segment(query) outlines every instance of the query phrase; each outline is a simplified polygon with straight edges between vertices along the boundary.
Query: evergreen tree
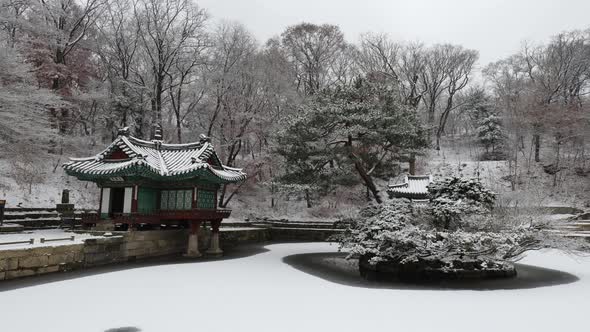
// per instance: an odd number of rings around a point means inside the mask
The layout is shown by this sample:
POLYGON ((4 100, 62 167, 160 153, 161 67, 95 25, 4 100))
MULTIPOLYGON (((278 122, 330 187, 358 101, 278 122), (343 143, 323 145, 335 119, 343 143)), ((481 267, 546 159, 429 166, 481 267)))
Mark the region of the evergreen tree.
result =
POLYGON ((479 143, 483 145, 486 150, 486 154, 493 153, 497 152, 498 149, 502 147, 505 139, 505 135, 501 119, 496 115, 492 113, 489 113, 484 116, 478 121, 477 134, 478 139, 479 143))
POLYGON ((291 182, 314 184, 327 189, 335 185, 352 185, 361 182, 368 188, 377 203, 383 202, 373 177, 386 177, 391 171, 393 162, 414 153, 418 153, 427 146, 426 134, 415 112, 400 102, 395 96, 392 86, 379 82, 359 78, 350 86, 340 86, 320 92, 309 102, 300 107, 299 112, 288 120, 278 136, 279 147, 275 150, 287 161, 286 173, 282 180, 291 182))

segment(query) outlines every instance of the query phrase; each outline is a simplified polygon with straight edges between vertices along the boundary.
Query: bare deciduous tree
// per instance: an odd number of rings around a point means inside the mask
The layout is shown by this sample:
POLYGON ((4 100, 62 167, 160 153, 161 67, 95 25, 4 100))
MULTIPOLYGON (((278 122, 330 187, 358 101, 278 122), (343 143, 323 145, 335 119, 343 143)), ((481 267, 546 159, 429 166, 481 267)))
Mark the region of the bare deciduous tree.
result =
POLYGON ((163 117, 163 99, 170 86, 170 76, 173 66, 179 63, 179 58, 202 47, 205 33, 204 26, 207 16, 206 12, 188 0, 168 0, 164 1, 152 0, 139 0, 135 5, 134 11, 142 44, 142 49, 150 75, 143 80, 149 82, 151 98, 150 104, 154 121, 161 124, 163 117))
POLYGON ((287 28, 281 35, 281 43, 286 52, 293 67, 298 90, 307 95, 311 95, 332 83, 335 79, 334 74, 331 69, 334 62, 345 49, 346 45, 343 34, 338 26, 326 24, 318 25, 307 23, 302 23, 287 28))

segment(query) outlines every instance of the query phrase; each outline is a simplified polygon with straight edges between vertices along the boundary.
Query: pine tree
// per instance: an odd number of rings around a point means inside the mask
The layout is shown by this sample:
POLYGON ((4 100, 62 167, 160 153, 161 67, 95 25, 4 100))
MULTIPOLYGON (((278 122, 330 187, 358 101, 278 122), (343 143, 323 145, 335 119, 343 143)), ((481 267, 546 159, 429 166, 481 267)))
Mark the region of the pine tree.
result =
POLYGON ((505 135, 501 119, 496 115, 491 113, 486 116, 482 118, 478 121, 479 126, 477 128, 477 136, 480 143, 484 146, 486 150, 486 154, 490 152, 490 148, 492 153, 496 152, 497 149, 502 147, 506 136, 505 135))
POLYGON ((391 86, 382 83, 358 78, 351 86, 341 86, 319 93, 309 102, 301 107, 297 113, 286 122, 284 130, 278 134, 279 147, 275 150, 287 161, 286 173, 282 180, 319 185, 324 188, 336 185, 352 185, 362 182, 368 189, 377 203, 383 202, 373 177, 386 176, 391 172, 393 162, 414 153, 418 153, 427 146, 426 134, 415 112, 401 103, 396 98, 391 86))

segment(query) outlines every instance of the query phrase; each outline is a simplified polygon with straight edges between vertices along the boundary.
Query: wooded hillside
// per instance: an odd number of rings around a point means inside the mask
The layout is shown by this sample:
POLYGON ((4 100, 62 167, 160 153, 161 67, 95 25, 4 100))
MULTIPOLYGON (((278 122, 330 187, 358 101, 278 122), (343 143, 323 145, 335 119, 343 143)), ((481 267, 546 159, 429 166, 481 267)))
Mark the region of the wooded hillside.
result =
POLYGON ((406 173, 458 174, 486 178, 497 185, 496 190, 531 195, 537 198, 577 205, 590 205, 590 169, 588 147, 590 136, 590 30, 559 32, 549 40, 526 44, 509 58, 488 64, 478 63, 478 51, 458 45, 397 42, 386 34, 366 33, 358 40, 348 40, 338 25, 301 23, 276 32, 276 37, 260 42, 239 22, 214 23, 207 10, 191 0, 0 0, 0 196, 6 196, 10 205, 49 205, 63 188, 73 189, 80 205, 95 206, 94 188, 67 178, 59 166, 71 156, 81 157, 95 154, 113 140, 119 128, 130 126, 133 136, 150 140, 156 123, 163 125, 165 141, 172 143, 196 141, 201 133, 210 137, 225 165, 244 168, 249 177, 244 184, 226 186, 220 196, 219 205, 247 207, 242 214, 283 214, 296 209, 310 209, 312 215, 330 216, 346 213, 346 207, 363 205, 367 200, 378 200, 385 185, 406 173))

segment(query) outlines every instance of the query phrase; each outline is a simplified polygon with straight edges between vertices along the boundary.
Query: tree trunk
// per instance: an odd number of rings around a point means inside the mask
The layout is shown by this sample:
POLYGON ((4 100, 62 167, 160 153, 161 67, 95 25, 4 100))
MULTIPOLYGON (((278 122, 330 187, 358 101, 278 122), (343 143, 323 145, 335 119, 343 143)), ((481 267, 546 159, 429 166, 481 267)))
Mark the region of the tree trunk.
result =
POLYGON ((161 112, 162 104, 163 82, 162 83, 163 78, 158 78, 156 83, 155 98, 155 117, 156 123, 161 125, 162 123, 162 110, 161 112))
POLYGON ((207 132, 207 136, 209 136, 209 138, 212 134, 213 128, 221 108, 221 97, 218 96, 216 102, 215 111, 214 109, 213 115, 210 121, 207 132))
POLYGON ((374 183, 372 177, 368 173, 364 166, 362 165, 361 161, 354 153, 352 144, 353 140, 351 135, 348 135, 348 140, 346 144, 349 151, 348 155, 350 160, 354 163, 355 169, 362 179, 366 186, 371 192, 377 203, 381 204, 383 201, 380 196, 379 190, 374 183))
POLYGON ((431 101, 428 112, 428 126, 429 124, 428 133, 428 142, 431 143, 432 141, 432 137, 434 136, 435 132, 435 128, 434 124, 435 120, 435 105, 434 101, 431 101))
POLYGON ((436 136, 436 151, 440 150, 440 139, 441 137, 448 119, 448 117, 452 109, 453 103, 453 95, 450 95, 447 100, 447 104, 445 109, 441 115, 438 128, 437 127, 436 136))
POLYGON ((560 165, 560 145, 561 143, 559 139, 557 139, 556 146, 556 157, 555 166, 557 171, 555 173, 553 177, 553 187, 556 187, 557 185, 557 179, 559 171, 560 165))
POLYGON ((533 138, 534 150, 534 158, 535 162, 540 162, 540 134, 534 134, 533 138))
POLYGON ((380 204, 384 202, 383 201, 380 196, 379 190, 378 189, 374 183, 372 177, 368 175, 366 170, 356 156, 352 155, 354 156, 351 157, 355 166, 355 168, 367 187, 370 191, 375 199, 376 202, 380 204))
POLYGON ((308 208, 312 208, 312 204, 310 194, 308 189, 305 189, 305 196, 307 207, 308 208))
POLYGON ((180 116, 177 116, 176 119, 177 138, 179 144, 182 143, 182 136, 181 125, 180 116))
POLYGON ((224 204, 224 201, 227 189, 227 184, 224 184, 222 187, 222 189, 219 197, 218 206, 222 208, 225 208, 226 206, 226 204, 224 204))
POLYGON ((410 156, 409 165, 409 171, 410 175, 415 175, 416 173, 416 156, 413 152, 410 156))

